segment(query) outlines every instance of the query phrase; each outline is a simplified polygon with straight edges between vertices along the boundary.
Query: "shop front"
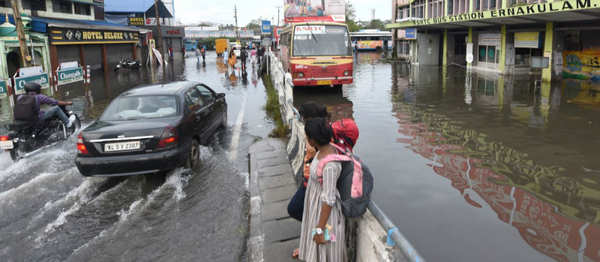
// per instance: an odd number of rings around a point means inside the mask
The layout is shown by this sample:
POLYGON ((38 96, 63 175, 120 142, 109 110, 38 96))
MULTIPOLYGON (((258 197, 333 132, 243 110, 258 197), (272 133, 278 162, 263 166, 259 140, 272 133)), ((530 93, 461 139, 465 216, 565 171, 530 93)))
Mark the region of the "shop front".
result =
POLYGON ((16 30, 12 16, 0 16, 0 122, 8 121, 12 120, 12 108, 14 95, 23 91, 22 89, 15 90, 15 82, 18 84, 28 80, 32 80, 40 82, 43 88, 42 92, 47 95, 53 94, 49 84, 48 74, 50 71, 50 61, 47 35, 31 32, 29 25, 30 17, 22 16, 25 26, 25 36, 30 59, 31 67, 25 67, 22 60, 16 30), (23 72, 20 76, 19 72, 23 72))
POLYGON ((106 73, 114 68, 119 61, 124 58, 130 58, 139 60, 140 55, 140 51, 138 47, 140 43, 139 29, 134 27, 124 26, 98 21, 88 21, 60 20, 40 18, 34 18, 32 24, 35 31, 48 34, 52 73, 56 71, 61 64, 75 61, 84 66, 90 65, 92 70, 101 69, 106 73))

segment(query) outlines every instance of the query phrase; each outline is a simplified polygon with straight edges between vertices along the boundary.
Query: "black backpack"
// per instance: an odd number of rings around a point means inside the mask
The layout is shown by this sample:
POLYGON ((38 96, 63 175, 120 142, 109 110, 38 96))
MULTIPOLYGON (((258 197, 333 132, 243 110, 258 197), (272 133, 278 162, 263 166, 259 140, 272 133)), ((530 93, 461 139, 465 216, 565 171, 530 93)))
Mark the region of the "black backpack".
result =
POLYGON ((22 95, 18 97, 14 107, 14 117, 15 121, 37 122, 39 119, 37 100, 37 95, 22 95))

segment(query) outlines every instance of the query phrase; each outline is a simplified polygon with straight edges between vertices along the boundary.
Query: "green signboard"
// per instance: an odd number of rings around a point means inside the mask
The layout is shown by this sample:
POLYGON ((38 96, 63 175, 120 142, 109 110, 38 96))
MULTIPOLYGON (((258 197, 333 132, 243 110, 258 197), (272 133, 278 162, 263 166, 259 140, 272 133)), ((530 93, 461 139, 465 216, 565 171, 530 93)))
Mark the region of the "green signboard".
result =
POLYGON ((429 25, 474 21, 498 18, 503 18, 525 16, 531 16, 541 14, 545 14, 570 11, 600 8, 600 0, 565 0, 563 1, 555 1, 540 3, 515 6, 484 11, 478 11, 440 17, 432 18, 419 19, 396 23, 386 25, 386 28, 396 28, 415 27, 429 25))
POLYGON ((4 80, 0 80, 0 98, 4 98, 6 97, 8 93, 7 90, 7 82, 4 80))
POLYGON ((82 81, 84 80, 83 71, 82 67, 76 67, 78 68, 73 68, 62 70, 57 71, 58 79, 58 86, 77 82, 82 81))
POLYGON ((30 76, 20 77, 15 78, 15 93, 17 94, 21 94, 25 93, 25 92, 24 88, 26 83, 31 82, 35 82, 39 83, 42 87, 42 89, 50 88, 49 87, 49 78, 47 72, 42 74, 30 76))

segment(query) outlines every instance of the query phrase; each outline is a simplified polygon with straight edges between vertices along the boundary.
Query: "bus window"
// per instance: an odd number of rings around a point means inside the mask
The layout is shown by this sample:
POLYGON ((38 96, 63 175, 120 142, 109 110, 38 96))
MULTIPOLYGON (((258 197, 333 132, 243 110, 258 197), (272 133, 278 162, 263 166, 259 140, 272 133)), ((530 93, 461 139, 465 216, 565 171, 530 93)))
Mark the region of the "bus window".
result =
POLYGON ((293 43, 293 56, 350 56, 352 51, 349 42, 349 35, 346 26, 330 25, 299 25, 295 27, 293 43))

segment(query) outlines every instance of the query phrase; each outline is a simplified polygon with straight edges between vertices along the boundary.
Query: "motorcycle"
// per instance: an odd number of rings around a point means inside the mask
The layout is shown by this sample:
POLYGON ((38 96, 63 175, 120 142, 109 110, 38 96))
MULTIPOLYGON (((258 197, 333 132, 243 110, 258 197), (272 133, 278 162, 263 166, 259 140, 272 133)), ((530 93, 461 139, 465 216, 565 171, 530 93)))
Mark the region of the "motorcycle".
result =
POLYGON ((72 135, 82 126, 78 115, 71 111, 67 111, 65 106, 59 106, 73 122, 71 127, 67 127, 60 119, 56 118, 48 120, 44 123, 34 123, 21 121, 17 121, 9 125, 9 135, 0 135, 0 148, 9 152, 13 161, 17 161, 55 144, 68 138, 72 135))
POLYGON ((135 60, 128 58, 124 58, 126 59, 121 59, 121 61, 117 64, 115 69, 113 70, 116 72, 121 69, 125 69, 136 70, 140 68, 141 66, 139 62, 135 60))

